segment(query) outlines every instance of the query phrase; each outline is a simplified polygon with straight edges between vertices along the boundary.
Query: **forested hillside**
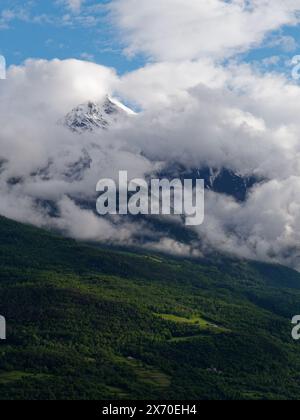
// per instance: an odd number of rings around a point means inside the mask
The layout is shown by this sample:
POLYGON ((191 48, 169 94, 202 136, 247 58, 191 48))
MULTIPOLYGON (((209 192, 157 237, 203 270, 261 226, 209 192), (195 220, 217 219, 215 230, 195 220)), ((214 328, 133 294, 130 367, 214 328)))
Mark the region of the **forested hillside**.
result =
POLYGON ((214 261, 194 261, 170 258, 158 255, 123 252, 89 246, 4 219, 0 219, 0 313, 7 319, 7 341, 0 341, 0 399, 233 399, 300 398, 300 371, 299 344, 291 340, 291 318, 300 312, 300 274, 284 267, 217 257, 214 261))

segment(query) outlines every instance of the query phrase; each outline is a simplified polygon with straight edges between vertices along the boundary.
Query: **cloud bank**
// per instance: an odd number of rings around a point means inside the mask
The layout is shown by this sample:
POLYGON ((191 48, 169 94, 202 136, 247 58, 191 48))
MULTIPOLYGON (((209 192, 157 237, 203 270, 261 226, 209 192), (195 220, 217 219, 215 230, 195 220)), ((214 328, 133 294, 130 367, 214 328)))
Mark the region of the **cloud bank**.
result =
MULTIPOLYGON (((297 24, 300 1, 211 1, 173 0, 155 1, 114 0, 110 6, 113 21, 123 36, 127 54, 143 53, 152 58, 146 66, 119 77, 115 70, 97 64, 74 60, 31 60, 9 69, 7 80, 0 85, 0 194, 0 214, 14 219, 60 230, 75 238, 131 245, 139 245, 138 236, 148 239, 142 242, 149 248, 197 256, 215 249, 241 257, 281 263, 300 269, 300 121, 300 87, 282 75, 259 71, 250 65, 233 60, 221 61, 261 43, 269 32, 282 26, 297 24), (249 191, 246 201, 241 203, 226 195, 206 192, 205 224, 194 229, 193 240, 187 243, 176 240, 169 234, 140 219, 100 218, 94 214, 96 182, 101 178, 117 178, 119 170, 127 170, 130 177, 143 177, 175 163, 191 169, 204 167, 227 168, 243 176, 254 176, 264 180, 249 191), (100 102, 106 94, 115 95, 137 105, 142 111, 132 119, 107 131, 76 135, 58 123, 74 107, 87 101, 100 102)), ((181 220, 173 221, 180 227, 181 220)))
POLYGON ((219 58, 227 57, 261 43, 267 34, 285 25, 293 25, 298 22, 300 5, 300 0, 234 0, 230 1, 214 0, 203 1, 193 0, 154 0, 150 2, 146 0, 115 0, 110 3, 114 20, 121 30, 127 44, 126 53, 130 55, 142 52, 155 60, 162 61, 196 59, 209 56, 219 58))

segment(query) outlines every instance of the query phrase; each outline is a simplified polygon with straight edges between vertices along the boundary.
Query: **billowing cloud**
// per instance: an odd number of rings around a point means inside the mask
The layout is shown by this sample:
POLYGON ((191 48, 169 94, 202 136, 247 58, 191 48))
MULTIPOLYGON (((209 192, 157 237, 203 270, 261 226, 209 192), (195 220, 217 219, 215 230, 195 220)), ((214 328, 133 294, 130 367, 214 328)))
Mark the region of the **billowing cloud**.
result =
POLYGON ((116 228, 110 221, 101 220, 94 215, 95 202, 89 210, 82 210, 75 200, 88 200, 95 197, 96 182, 104 177, 117 177, 119 170, 126 168, 132 177, 142 177, 153 169, 153 164, 139 152, 129 147, 125 148, 119 132, 115 134, 99 131, 96 136, 89 133, 80 136, 73 133, 62 124, 63 117, 76 105, 91 100, 98 102, 111 92, 117 78, 113 70, 95 64, 74 60, 35 61, 29 60, 22 66, 9 68, 7 81, 0 88, 0 122, 1 126, 0 139, 1 146, 0 159, 0 190, 3 197, 0 206, 0 214, 17 220, 60 229, 76 238, 106 240, 129 241, 130 225, 116 228), (59 217, 50 217, 51 212, 58 213, 59 217))
POLYGON ((203 1, 195 0, 134 0, 112 0, 111 5, 112 15, 115 22, 120 29, 127 46, 125 51, 129 55, 144 53, 148 56, 158 61, 179 60, 191 60, 206 57, 224 58, 246 50, 255 45, 259 45, 267 34, 285 25, 294 25, 298 20, 298 12, 300 8, 300 0, 234 0, 230 1, 214 0, 203 1))
POLYGON ((243 257, 272 262, 278 262, 282 264, 300 268, 300 237, 299 233, 300 223, 300 178, 298 174, 283 180, 272 180, 254 189, 248 198, 247 202, 242 204, 235 202, 230 198, 212 193, 208 193, 206 205, 206 222, 201 228, 201 234, 206 239, 205 243, 217 248, 224 252, 228 252, 243 257))
MULTIPOLYGON (((300 87, 277 73, 261 73, 250 65, 231 60, 224 64, 214 59, 228 57, 260 43, 269 32, 286 24, 296 24, 300 2, 296 0, 276 1, 211 1, 174 0, 154 1, 114 0, 111 6, 114 19, 125 38, 128 53, 145 53, 155 61, 120 77, 113 69, 91 63, 75 60, 31 60, 9 69, 7 80, 0 85, 0 195, 0 214, 22 221, 53 228, 79 239, 135 245, 143 238, 143 245, 155 250, 198 256, 213 249, 243 257, 283 263, 300 269, 299 215, 300 179, 300 87), (95 215, 95 187, 100 178, 117 178, 119 170, 128 170, 130 179, 156 173, 160 168, 180 164, 189 169, 205 167, 217 169, 226 168, 242 176, 255 176, 263 181, 249 191, 245 201, 240 203, 222 193, 206 192, 205 224, 194 229, 192 242, 179 243, 170 232, 139 218, 99 217, 95 215), (75 106, 88 101, 101 102, 106 94, 118 95, 142 109, 139 114, 109 130, 75 134, 58 122, 75 106)), ((173 222, 182 229, 180 217, 173 222)))
POLYGON ((197 85, 195 68, 209 69, 212 64, 183 64, 188 70, 183 81, 173 71, 173 82, 163 91, 164 82, 172 76, 171 65, 154 65, 120 79, 112 70, 93 64, 73 60, 61 61, 29 61, 20 67, 11 67, 7 81, 0 91, 1 155, 1 214, 19 220, 60 229, 76 238, 134 244, 134 235, 138 231, 149 237, 148 248, 160 250, 174 250, 178 253, 196 255, 201 252, 201 247, 236 253, 241 256, 282 262, 298 266, 298 206, 300 170, 299 163, 299 144, 300 125, 298 120, 300 99, 300 88, 275 75, 258 75, 249 66, 235 65, 202 72, 201 82, 197 85), (129 177, 142 177, 157 170, 163 164, 168 165, 175 162, 192 168, 206 166, 217 168, 227 167, 240 174, 246 175, 255 174, 268 180, 249 192, 248 200, 241 205, 228 197, 211 193, 207 194, 205 224, 196 230, 203 244, 179 244, 162 233, 155 232, 143 221, 102 219, 94 214, 95 186, 99 178, 116 178, 119 170, 129 170, 129 177), (146 109, 127 124, 110 131, 98 131, 93 134, 76 135, 57 123, 73 106, 90 99, 100 101, 104 95, 118 89, 129 94, 135 75, 139 91, 146 109), (87 157, 92 161, 79 178, 73 169, 87 157), (91 208, 82 208, 79 202, 91 202, 91 208))

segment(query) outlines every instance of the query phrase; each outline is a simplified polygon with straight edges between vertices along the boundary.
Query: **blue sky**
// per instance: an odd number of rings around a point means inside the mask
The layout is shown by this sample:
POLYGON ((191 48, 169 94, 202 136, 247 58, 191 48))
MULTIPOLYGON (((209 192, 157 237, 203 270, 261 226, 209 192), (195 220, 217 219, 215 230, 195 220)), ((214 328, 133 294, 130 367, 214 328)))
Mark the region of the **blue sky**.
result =
MULTIPOLYGON (((1 0, 0 11, 0 53, 6 57, 8 65, 21 63, 28 58, 44 58, 48 59, 59 58, 77 58, 91 60, 101 64, 113 67, 121 74, 139 68, 145 64, 145 58, 141 55, 130 58, 123 54, 117 31, 111 24, 107 16, 107 10, 106 6, 109 0, 86 0, 79 14, 67 6, 68 0, 41 1, 37 0, 24 1, 18 0, 1 0)), ((300 34, 299 27, 286 27, 275 33, 269 34, 262 47, 254 48, 250 52, 242 54, 239 59, 248 62, 253 62, 269 71, 271 70, 287 72, 288 68, 286 63, 291 60, 293 56, 300 53, 300 34)))
POLYGON ((142 57, 129 58, 124 55, 115 30, 109 23, 105 6, 108 1, 104 0, 92 1, 86 0, 85 6, 80 13, 72 13, 63 0, 53 1, 37 1, 1 0, 0 11, 0 53, 5 56, 8 64, 18 64, 29 58, 63 59, 68 58, 78 58, 90 60, 116 68, 120 74, 140 67, 144 62, 142 57))

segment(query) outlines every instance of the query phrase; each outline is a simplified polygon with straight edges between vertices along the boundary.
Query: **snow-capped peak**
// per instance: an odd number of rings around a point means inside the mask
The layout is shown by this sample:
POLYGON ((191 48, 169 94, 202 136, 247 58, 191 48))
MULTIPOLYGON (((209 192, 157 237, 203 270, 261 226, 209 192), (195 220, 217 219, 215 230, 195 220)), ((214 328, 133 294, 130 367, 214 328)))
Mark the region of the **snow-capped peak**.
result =
POLYGON ((105 100, 99 103, 89 101, 89 102, 82 104, 73 109, 65 118, 64 123, 68 128, 75 132, 80 133, 87 131, 91 132, 99 129, 103 129, 105 130, 123 120, 131 116, 136 115, 136 113, 116 99, 106 95, 105 100))
POLYGON ((133 110, 126 106, 122 103, 116 99, 111 97, 108 94, 104 102, 104 106, 107 112, 112 109, 113 111, 118 112, 124 111, 125 114, 130 115, 138 115, 133 110))

